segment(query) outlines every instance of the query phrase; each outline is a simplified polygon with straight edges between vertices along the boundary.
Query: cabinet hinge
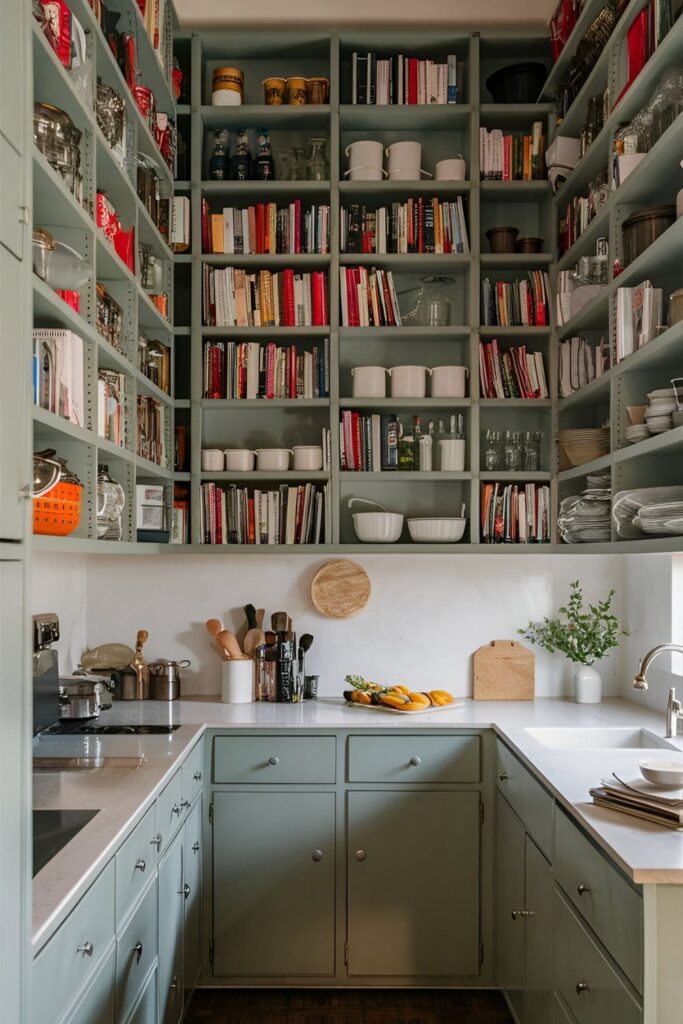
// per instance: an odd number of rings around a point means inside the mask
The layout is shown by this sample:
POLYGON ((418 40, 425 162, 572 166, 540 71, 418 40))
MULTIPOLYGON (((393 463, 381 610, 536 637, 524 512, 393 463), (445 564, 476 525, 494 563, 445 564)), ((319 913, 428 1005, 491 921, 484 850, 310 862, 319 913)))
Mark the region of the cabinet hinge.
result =
POLYGON ((212 826, 214 822, 214 808, 213 801, 209 803, 208 812, 209 822, 212 826))
POLYGON ((348 940, 344 945, 344 962, 345 966, 348 966, 348 961, 349 947, 348 940))
POLYGON ((482 940, 479 945, 479 963, 481 966, 484 962, 484 944, 482 940))
POLYGON ((481 802, 480 805, 479 810, 480 824, 483 824, 485 819, 485 806, 483 802, 481 802))
POLYGON ((209 948, 209 955, 208 953, 209 962, 213 964, 214 958, 214 941, 210 939, 209 948))

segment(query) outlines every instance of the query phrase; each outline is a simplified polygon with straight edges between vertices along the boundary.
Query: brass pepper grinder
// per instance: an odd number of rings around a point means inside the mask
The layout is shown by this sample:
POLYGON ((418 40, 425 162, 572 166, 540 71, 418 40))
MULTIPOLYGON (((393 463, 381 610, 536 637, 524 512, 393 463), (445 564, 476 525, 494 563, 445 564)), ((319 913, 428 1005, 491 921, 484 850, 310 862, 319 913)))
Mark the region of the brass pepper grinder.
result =
POLYGON ((149 635, 148 631, 144 630, 138 630, 136 641, 135 654, 130 666, 136 674, 136 699, 149 699, 150 691, 150 674, 148 664, 142 652, 143 646, 147 640, 149 635))

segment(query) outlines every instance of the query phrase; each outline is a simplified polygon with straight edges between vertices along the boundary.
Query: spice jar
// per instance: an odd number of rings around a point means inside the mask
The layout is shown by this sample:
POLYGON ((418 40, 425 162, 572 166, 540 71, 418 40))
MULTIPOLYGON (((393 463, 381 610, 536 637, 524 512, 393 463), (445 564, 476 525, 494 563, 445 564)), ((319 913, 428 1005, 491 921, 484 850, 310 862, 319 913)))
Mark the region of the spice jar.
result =
POLYGON ((230 105, 242 105, 244 101, 244 74, 241 69, 234 67, 219 67, 214 70, 212 82, 212 104, 217 106, 230 105))
POLYGON ((266 105, 281 105, 285 103, 286 97, 286 79, 279 77, 271 77, 263 80, 262 84, 264 88, 264 100, 266 105))
POLYGON ((306 92, 306 79, 302 77, 288 78, 286 89, 287 103, 290 105, 305 105, 307 101, 306 92))
POLYGON ((329 100, 329 79, 322 77, 313 77, 306 80, 306 95, 307 103, 313 105, 327 104, 329 100))

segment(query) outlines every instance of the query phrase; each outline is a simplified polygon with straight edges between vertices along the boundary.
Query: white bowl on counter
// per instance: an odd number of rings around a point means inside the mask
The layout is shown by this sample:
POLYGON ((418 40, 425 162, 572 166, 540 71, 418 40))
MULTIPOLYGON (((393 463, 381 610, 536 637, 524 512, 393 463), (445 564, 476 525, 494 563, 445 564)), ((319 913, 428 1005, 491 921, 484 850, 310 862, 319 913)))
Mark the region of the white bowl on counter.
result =
POLYGON ((289 470, 291 450, 283 448, 269 448, 265 449, 257 449, 255 453, 257 466, 257 471, 280 472, 289 470))
POLYGON ((456 517, 432 517, 430 518, 409 518, 407 522, 411 540, 416 543, 454 543, 460 541, 464 534, 467 521, 466 518, 456 517))
POLYGON ((649 783, 665 788, 683 788, 683 760, 648 759, 640 762, 639 768, 642 775, 649 783))
POLYGON ((350 498, 347 507, 352 508, 357 502, 373 506, 380 511, 364 512, 357 512, 352 514, 354 530, 359 541, 366 543, 394 543, 400 538, 403 528, 404 518, 402 514, 390 512, 378 503, 367 499, 357 498, 350 498))

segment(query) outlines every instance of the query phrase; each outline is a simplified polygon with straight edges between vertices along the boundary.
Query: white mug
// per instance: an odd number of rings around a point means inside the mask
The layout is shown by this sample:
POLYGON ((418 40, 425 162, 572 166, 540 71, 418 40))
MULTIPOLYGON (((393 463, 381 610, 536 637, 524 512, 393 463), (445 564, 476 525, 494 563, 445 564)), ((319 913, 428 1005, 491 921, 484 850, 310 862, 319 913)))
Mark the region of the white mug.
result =
POLYGON ((362 140, 351 143, 345 148, 345 154, 348 159, 349 167, 354 168, 365 167, 382 168, 384 152, 382 143, 372 140, 362 140))
POLYGON ((203 471, 214 472, 219 472, 223 470, 225 465, 225 460, 223 451, 219 449, 203 449, 201 452, 201 467, 203 471))
POLYGON ((463 471, 465 467, 465 447, 466 443, 465 439, 444 439, 438 441, 439 451, 439 471, 463 471))
POLYGON ((465 180, 466 174, 466 165, 465 160, 461 157, 440 160, 435 164, 435 180, 444 180, 461 181, 465 180))
POLYGON ((225 456, 225 467, 227 471, 234 472, 249 472, 254 469, 255 455, 253 451, 245 449, 226 449, 224 454, 225 456))
POLYGON ((403 365, 387 369, 391 379, 391 398, 424 398, 426 394, 426 378, 431 371, 426 367, 411 365, 403 365))
POLYGON ((466 394, 466 381, 468 373, 468 368, 463 366, 438 366, 431 369, 431 396, 437 398, 463 398, 466 394))
POLYGON ((352 397, 381 398, 386 397, 386 368, 379 366, 359 366, 351 369, 352 381, 352 397))
POLYGON ((250 703, 254 701, 255 691, 254 668, 254 660, 249 658, 231 659, 222 663, 222 679, 221 702, 231 704, 250 703))
POLYGON ((323 462, 323 450, 321 446, 293 446, 293 466, 294 470, 303 471, 317 471, 322 470, 323 462))
POLYGON ((388 173, 381 167, 368 166, 352 167, 344 172, 344 176, 348 176, 350 180, 362 180, 366 181, 377 180, 382 180, 383 176, 386 177, 388 173))
POLYGON ((257 449, 255 453, 257 461, 257 470, 262 471, 272 471, 277 472, 289 470, 289 465, 291 450, 282 448, 269 448, 267 449, 257 449))

